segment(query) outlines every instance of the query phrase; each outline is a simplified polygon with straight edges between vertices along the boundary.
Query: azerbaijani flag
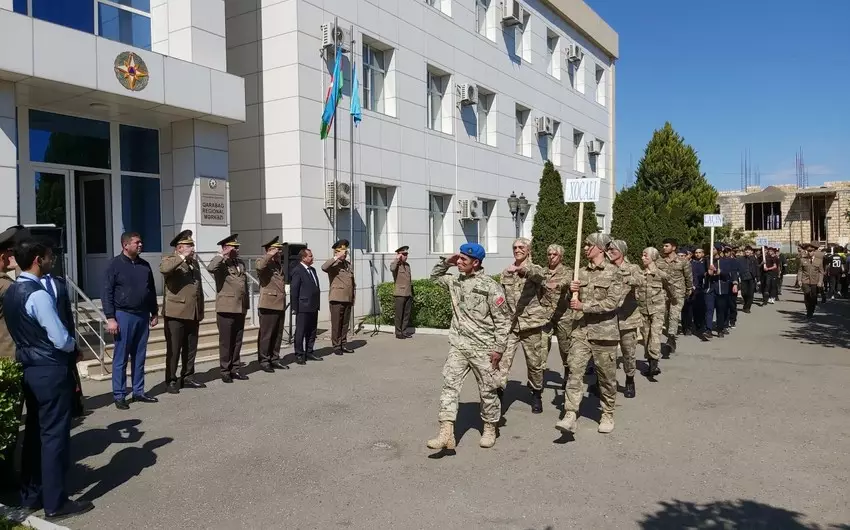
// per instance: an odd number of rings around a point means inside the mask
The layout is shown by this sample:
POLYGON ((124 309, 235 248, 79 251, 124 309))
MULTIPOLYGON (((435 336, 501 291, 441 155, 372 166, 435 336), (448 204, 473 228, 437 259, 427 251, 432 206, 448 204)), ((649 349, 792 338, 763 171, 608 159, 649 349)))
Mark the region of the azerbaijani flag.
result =
POLYGON ((341 70, 342 54, 342 47, 337 47, 331 83, 328 89, 322 120, 320 136, 322 140, 326 139, 334 119, 335 112, 343 91, 343 79, 341 70))

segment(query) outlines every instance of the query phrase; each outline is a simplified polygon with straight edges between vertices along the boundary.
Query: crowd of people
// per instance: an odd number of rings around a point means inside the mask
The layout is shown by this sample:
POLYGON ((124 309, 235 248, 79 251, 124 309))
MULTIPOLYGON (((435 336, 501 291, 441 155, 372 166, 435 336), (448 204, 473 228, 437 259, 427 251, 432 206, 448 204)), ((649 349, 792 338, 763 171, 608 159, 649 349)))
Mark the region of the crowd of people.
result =
MULTIPOLYGON (((750 313, 760 291, 763 305, 775 303, 782 292, 782 275, 788 265, 778 248, 747 246, 740 248, 720 242, 714 244, 710 258, 702 247, 679 247, 675 239, 665 239, 659 249, 652 247, 642 249, 640 263, 629 262, 627 243, 604 234, 592 234, 584 240, 583 253, 586 263, 577 274, 563 262, 564 249, 556 243, 548 247, 546 265, 532 263, 530 240, 521 237, 512 244, 514 262, 502 271, 499 282, 482 271, 486 252, 482 246, 471 242, 461 246, 458 253, 443 259, 432 269, 431 278, 450 292, 453 311, 449 354, 443 369, 443 384, 439 402, 439 432, 426 446, 439 450, 455 450, 454 424, 457 414, 459 393, 467 373, 473 372, 480 392, 483 431, 479 446, 486 448, 494 446, 501 415, 501 402, 517 347, 521 345, 525 356, 532 413, 542 413, 543 376, 554 335, 563 365, 564 414, 554 426, 564 433, 575 433, 580 405, 585 394, 584 375, 596 373, 596 382, 586 389, 599 398, 601 407, 600 434, 613 432, 618 369, 621 365, 625 373, 624 397, 636 397, 637 351, 641 337, 646 361, 643 375, 653 381, 661 374, 660 361, 677 351, 678 335, 694 335, 705 341, 723 338, 736 328, 739 314, 738 299, 742 299, 741 313, 750 313), (458 275, 447 273, 456 266, 458 275)), ((800 246, 798 283, 805 294, 809 318, 813 312, 817 294, 824 284, 823 258, 813 243, 800 246)))

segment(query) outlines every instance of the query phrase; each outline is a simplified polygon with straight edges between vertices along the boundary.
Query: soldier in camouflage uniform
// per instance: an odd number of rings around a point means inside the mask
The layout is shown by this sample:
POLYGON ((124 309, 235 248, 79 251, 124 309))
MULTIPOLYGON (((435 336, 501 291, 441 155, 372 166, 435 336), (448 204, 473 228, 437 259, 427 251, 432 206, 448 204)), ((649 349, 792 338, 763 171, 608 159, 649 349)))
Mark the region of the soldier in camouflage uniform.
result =
POLYGON ((532 393, 532 413, 542 413, 543 376, 548 355, 548 342, 543 330, 550 320, 552 315, 546 304, 546 269, 531 262, 530 254, 530 240, 521 237, 513 242, 513 251, 515 262, 502 271, 501 284, 505 293, 508 307, 512 315, 510 331, 506 348, 500 363, 500 369, 502 373, 501 388, 505 388, 517 347, 521 344, 525 355, 528 377, 527 385, 532 393))
POLYGON ((636 367, 637 333, 642 324, 641 317, 636 298, 635 289, 641 285, 643 277, 639 266, 627 261, 625 257, 628 248, 626 242, 622 240, 613 240, 609 246, 608 251, 608 256, 611 262, 620 269, 626 289, 624 289, 625 295, 618 311, 618 323, 620 334, 620 347, 623 358, 623 365, 626 376, 624 398, 634 398, 636 394, 634 378, 636 367))
POLYGON ((645 356, 649 361, 649 368, 646 375, 651 378, 661 373, 658 365, 661 354, 661 337, 666 309, 679 301, 678 294, 669 281, 667 274, 657 266, 659 253, 653 246, 643 250, 642 261, 644 267, 642 284, 637 288, 637 301, 640 313, 643 319, 643 328, 642 333, 646 352, 645 356))
POLYGON ((680 324, 681 314, 685 299, 690 296, 693 289, 692 269, 689 262, 677 255, 677 240, 670 238, 663 240, 662 255, 656 262, 657 268, 666 273, 668 280, 675 290, 677 304, 671 304, 669 300, 666 308, 667 318, 666 334, 668 338, 667 343, 671 353, 676 351, 676 336, 680 324))
POLYGON ((617 348, 620 337, 617 315, 617 310, 624 297, 624 273, 606 259, 605 250, 612 239, 604 234, 591 234, 585 241, 584 252, 590 263, 579 271, 579 280, 571 282, 570 292, 578 293, 578 297, 570 301, 570 307, 574 311, 576 323, 572 333, 569 357, 569 376, 565 397, 565 417, 556 424, 556 428, 564 432, 574 433, 580 403, 583 393, 583 378, 588 361, 593 357, 601 395, 602 415, 598 430, 601 433, 610 433, 614 427, 614 411, 617 388, 616 373, 616 362, 617 348))
POLYGON ((500 419, 501 407, 497 391, 501 382, 499 362, 505 350, 510 323, 510 314, 503 291, 497 282, 483 272, 481 264, 485 256, 485 250, 479 244, 467 243, 460 247, 460 253, 440 261, 432 270, 431 279, 449 291, 451 297, 453 314, 449 337, 450 345, 449 354, 443 369, 444 382, 440 398, 440 409, 439 414, 440 430, 437 437, 428 441, 427 446, 432 449, 455 449, 455 441, 453 428, 458 409, 458 398, 465 376, 472 370, 478 384, 481 401, 481 417, 485 424, 479 446, 486 448, 493 447, 496 439, 496 426, 500 419), (447 270, 455 264, 461 274, 457 276, 447 275, 447 270))
POLYGON ((549 246, 547 250, 548 264, 545 281, 546 293, 544 304, 552 316, 549 325, 544 329, 547 336, 547 353, 551 348, 551 336, 554 332, 557 339, 559 351, 564 369, 564 376, 561 390, 565 390, 569 371, 568 364, 568 355, 573 323, 573 315, 569 307, 570 295, 569 286, 573 276, 573 270, 562 263, 564 251, 562 246, 554 244, 549 246))

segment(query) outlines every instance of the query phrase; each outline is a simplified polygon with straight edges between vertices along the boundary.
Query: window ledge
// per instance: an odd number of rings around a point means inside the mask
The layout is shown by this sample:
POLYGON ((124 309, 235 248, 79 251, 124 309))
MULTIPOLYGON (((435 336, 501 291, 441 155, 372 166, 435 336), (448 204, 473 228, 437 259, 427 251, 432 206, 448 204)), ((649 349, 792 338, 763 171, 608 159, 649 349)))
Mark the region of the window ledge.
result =
POLYGON ((432 129, 426 126, 426 130, 425 128, 426 133, 430 133, 449 138, 453 138, 455 134, 443 132, 438 130, 432 129))
POLYGON ((381 117, 388 118, 393 120, 398 121, 398 117, 385 113, 365 108, 363 108, 362 111, 364 114, 369 115, 380 118, 381 117))

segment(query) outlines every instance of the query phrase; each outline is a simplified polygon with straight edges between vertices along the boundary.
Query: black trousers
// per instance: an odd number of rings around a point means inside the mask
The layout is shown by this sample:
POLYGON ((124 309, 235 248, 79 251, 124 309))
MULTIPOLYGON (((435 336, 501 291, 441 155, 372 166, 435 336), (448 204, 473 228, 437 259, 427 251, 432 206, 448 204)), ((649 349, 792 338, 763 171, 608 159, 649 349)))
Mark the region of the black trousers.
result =
POLYGON ((755 294, 755 282, 754 278, 749 280, 742 280, 740 284, 740 288, 743 300, 743 310, 746 312, 750 311, 752 306, 755 294))
POLYGON ((245 314, 241 313, 217 313, 216 316, 219 333, 220 363, 220 370, 222 375, 234 373, 238 370, 243 339, 245 320, 245 314))
POLYGON ((728 296, 727 302, 728 322, 729 326, 736 325, 738 312, 737 303, 738 293, 734 293, 730 292, 727 296, 728 296))
POLYGON ((332 347, 339 348, 346 345, 352 308, 352 304, 345 302, 330 302, 331 328, 331 333, 332 347))
POLYGON ((167 349, 165 379, 166 383, 178 381, 176 373, 178 361, 182 364, 180 379, 193 375, 195 371, 195 362, 198 344, 199 321, 165 317, 164 321, 165 325, 164 329, 167 349))
POLYGON ((727 319, 728 313, 727 306, 728 295, 720 295, 710 292, 705 294, 706 316, 706 330, 709 331, 715 330, 720 331, 724 330, 727 325, 727 319), (715 322, 715 312, 716 314, 716 325, 715 322))
POLYGON ((24 507, 36 507, 41 504, 47 513, 56 512, 68 499, 65 482, 70 463, 70 436, 73 392, 72 379, 69 366, 37 366, 24 368, 23 390, 26 407, 26 423, 23 445, 21 502, 24 507))
POLYGON ((317 330, 318 312, 298 312, 296 317, 295 343, 294 348, 296 354, 313 353, 317 330))
POLYGON ((837 295, 840 295, 839 290, 839 286, 840 276, 831 274, 826 277, 827 289, 825 289, 825 296, 833 297, 837 295))
POLYGON ((817 299, 818 289, 817 285, 807 284, 800 285, 804 295, 804 301, 806 309, 807 316, 811 317, 815 310, 817 303, 817 299))
POLYGON ((261 366, 267 366, 274 361, 280 360, 280 353, 284 327, 285 313, 286 312, 268 309, 259 309, 258 360, 261 366))
POLYGON ((395 296, 394 299, 395 304, 394 307, 395 313, 394 318, 395 328, 395 332, 397 336, 406 332, 410 324, 412 305, 412 296, 395 296))
POLYGON ((691 307, 691 311, 693 319, 694 330, 699 332, 705 330, 705 316, 706 312, 705 305, 705 293, 702 289, 698 289, 693 292, 690 299, 691 307))

